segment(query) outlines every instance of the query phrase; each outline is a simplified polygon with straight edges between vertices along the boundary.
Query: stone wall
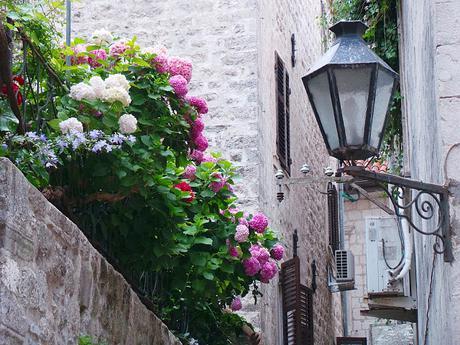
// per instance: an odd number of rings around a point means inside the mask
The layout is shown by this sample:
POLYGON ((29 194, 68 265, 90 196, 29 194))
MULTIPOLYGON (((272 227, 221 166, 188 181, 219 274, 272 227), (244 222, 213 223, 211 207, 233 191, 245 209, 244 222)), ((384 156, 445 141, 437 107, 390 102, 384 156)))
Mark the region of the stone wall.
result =
POLYGON ((91 245, 78 228, 43 197, 8 160, 0 158, 0 345, 44 344, 49 345, 76 345, 78 337, 82 335, 90 335, 96 340, 106 341, 110 345, 179 345, 180 343, 160 320, 144 306, 125 280, 91 245))
MULTIPOLYGON (((441 345, 456 345, 460 336, 460 268, 460 249, 458 235, 460 228, 458 217, 459 211, 460 183, 460 134, 458 122, 458 115, 460 108, 460 65, 458 59, 460 52, 460 20, 457 14, 460 10, 460 2, 455 0, 421 0, 416 3, 407 1, 401 2, 401 61, 403 96, 403 102, 406 119, 406 152, 412 178, 441 184, 448 183, 451 194, 451 207, 450 220, 453 234, 454 256, 456 260, 451 264, 444 263, 442 256, 434 256, 432 248, 433 238, 416 234, 415 241, 418 299, 418 337, 420 344, 441 345)), ((431 229, 425 226, 426 231, 431 229)))
MULTIPOLYGON (((327 267, 328 237, 326 196, 320 192, 326 192, 326 184, 317 183, 306 186, 295 185, 285 190, 285 200, 280 204, 276 198, 275 171, 281 167, 276 153, 276 107, 275 52, 281 57, 290 76, 290 122, 291 144, 291 177, 298 177, 302 176, 299 170, 303 163, 308 163, 311 167, 313 175, 322 175, 324 167, 330 165, 329 158, 308 101, 307 95, 301 80, 310 67, 323 52, 323 32, 318 19, 322 13, 322 1, 304 0, 274 0, 259 2, 260 13, 259 18, 258 66, 259 84, 258 93, 259 101, 259 144, 261 157, 259 194, 261 208, 268 213, 273 225, 281 234, 284 242, 288 249, 286 259, 292 258, 292 234, 297 228, 299 236, 299 244, 298 253, 301 265, 301 283, 310 286, 312 281, 311 262, 316 259, 317 269, 317 289, 314 295, 314 336, 316 345, 331 344, 335 343, 335 336, 342 335, 342 322, 340 310, 340 293, 330 294, 327 285, 327 267), (296 65, 291 65, 291 33, 296 35, 296 65)), ((261 301, 263 309, 261 314, 262 326, 270 345, 282 344, 280 336, 282 322, 279 306, 272 301, 280 301, 279 286, 272 284, 263 288, 264 297, 261 301)))

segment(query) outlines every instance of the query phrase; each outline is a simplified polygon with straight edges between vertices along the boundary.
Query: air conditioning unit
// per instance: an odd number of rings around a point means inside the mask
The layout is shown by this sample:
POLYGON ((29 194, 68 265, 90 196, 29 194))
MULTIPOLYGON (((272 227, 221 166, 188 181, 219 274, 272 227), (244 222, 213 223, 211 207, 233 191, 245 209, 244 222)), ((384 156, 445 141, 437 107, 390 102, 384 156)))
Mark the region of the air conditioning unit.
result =
POLYGON ((336 275, 335 279, 338 282, 349 282, 354 280, 354 256, 350 251, 346 250, 336 250, 335 253, 336 275))

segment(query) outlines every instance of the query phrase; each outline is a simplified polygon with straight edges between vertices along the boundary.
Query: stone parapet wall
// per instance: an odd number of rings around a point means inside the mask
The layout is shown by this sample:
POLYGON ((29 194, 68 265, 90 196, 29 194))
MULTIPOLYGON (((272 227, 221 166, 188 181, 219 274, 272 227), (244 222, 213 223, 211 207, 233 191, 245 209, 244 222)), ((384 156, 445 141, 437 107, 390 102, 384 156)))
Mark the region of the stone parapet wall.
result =
POLYGON ((0 158, 0 345, 23 345, 27 344, 60 345, 75 345, 79 336, 90 335, 96 340, 103 340, 109 345, 179 345, 180 343, 160 320, 144 306, 125 280, 91 245, 78 227, 46 200, 38 190, 31 186, 18 169, 8 160, 0 158))

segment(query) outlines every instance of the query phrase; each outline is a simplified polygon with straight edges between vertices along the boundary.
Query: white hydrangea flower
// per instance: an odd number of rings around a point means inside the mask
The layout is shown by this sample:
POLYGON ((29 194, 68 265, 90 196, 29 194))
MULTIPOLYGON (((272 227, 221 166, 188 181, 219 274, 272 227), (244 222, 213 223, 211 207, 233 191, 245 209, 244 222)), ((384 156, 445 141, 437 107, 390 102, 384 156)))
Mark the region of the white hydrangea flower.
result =
POLYGON ((89 85, 92 87, 94 94, 96 98, 101 99, 104 95, 104 94, 106 87, 104 80, 101 77, 97 76, 92 76, 89 81, 89 85))
POLYGON ((137 129, 137 119, 131 114, 123 114, 119 119, 118 124, 119 122, 119 128, 121 133, 125 134, 129 134, 134 133, 137 129))
POLYGON ((94 91, 92 87, 85 83, 81 82, 77 84, 70 87, 70 97, 76 100, 80 101, 84 99, 88 100, 92 100, 96 99, 96 96, 94 91))
POLYGON ((105 84, 106 88, 112 88, 119 87, 124 89, 128 91, 130 87, 129 83, 125 76, 122 74, 113 74, 106 78, 105 80, 105 84))
POLYGON ((152 47, 151 46, 147 47, 141 49, 141 53, 144 54, 166 55, 167 55, 167 48, 164 46, 160 44, 158 44, 152 47))
POLYGON ((63 134, 75 132, 83 132, 83 125, 79 120, 74 117, 72 117, 59 123, 59 125, 60 129, 63 134))
POLYGON ((107 30, 105 29, 102 29, 94 31, 91 37, 91 42, 94 44, 98 45, 111 44, 113 41, 113 37, 111 33, 107 30))
POLYGON ((103 100, 107 102, 112 103, 116 101, 120 101, 123 105, 124 106, 128 106, 131 102, 131 98, 127 90, 121 87, 109 87, 104 91, 103 100))

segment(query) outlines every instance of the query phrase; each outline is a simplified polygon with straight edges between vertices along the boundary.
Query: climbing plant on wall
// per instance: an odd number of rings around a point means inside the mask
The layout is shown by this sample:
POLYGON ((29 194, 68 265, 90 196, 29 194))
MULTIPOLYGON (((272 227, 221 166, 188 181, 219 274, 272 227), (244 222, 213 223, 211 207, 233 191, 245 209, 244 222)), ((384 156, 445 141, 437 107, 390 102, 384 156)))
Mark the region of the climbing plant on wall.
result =
MULTIPOLYGON (((398 4, 399 0, 330 0, 331 17, 328 24, 334 23, 340 20, 363 20, 369 27, 363 38, 371 45, 372 49, 396 71, 399 73, 399 60, 398 47, 399 43, 398 26, 398 4)), ((402 143, 402 128, 401 95, 399 89, 390 111, 390 119, 385 134, 383 148, 383 159, 391 160, 393 170, 398 172, 402 163, 401 157, 402 143)))
POLYGON ((192 74, 192 64, 189 60, 169 55, 164 46, 140 47, 134 39, 118 39, 106 30, 98 30, 89 38, 75 38, 69 47, 64 45, 49 16, 44 14, 43 8, 59 10, 60 2, 47 2, 46 6, 34 5, 20 5, 10 2, 2 16, 0 38, 9 55, 2 54, 0 106, 0 156, 9 158, 43 194, 115 258, 116 263, 128 270, 145 285, 151 285, 150 294, 159 315, 187 341, 194 338, 201 344, 217 345, 234 343, 243 323, 239 315, 223 312, 226 307, 235 311, 241 309, 241 298, 257 283, 268 283, 278 272, 277 262, 282 259, 284 250, 263 213, 250 214, 236 208, 237 198, 233 192, 235 169, 231 163, 216 153, 209 153, 204 130, 208 106, 203 98, 190 95, 188 89, 192 74))

